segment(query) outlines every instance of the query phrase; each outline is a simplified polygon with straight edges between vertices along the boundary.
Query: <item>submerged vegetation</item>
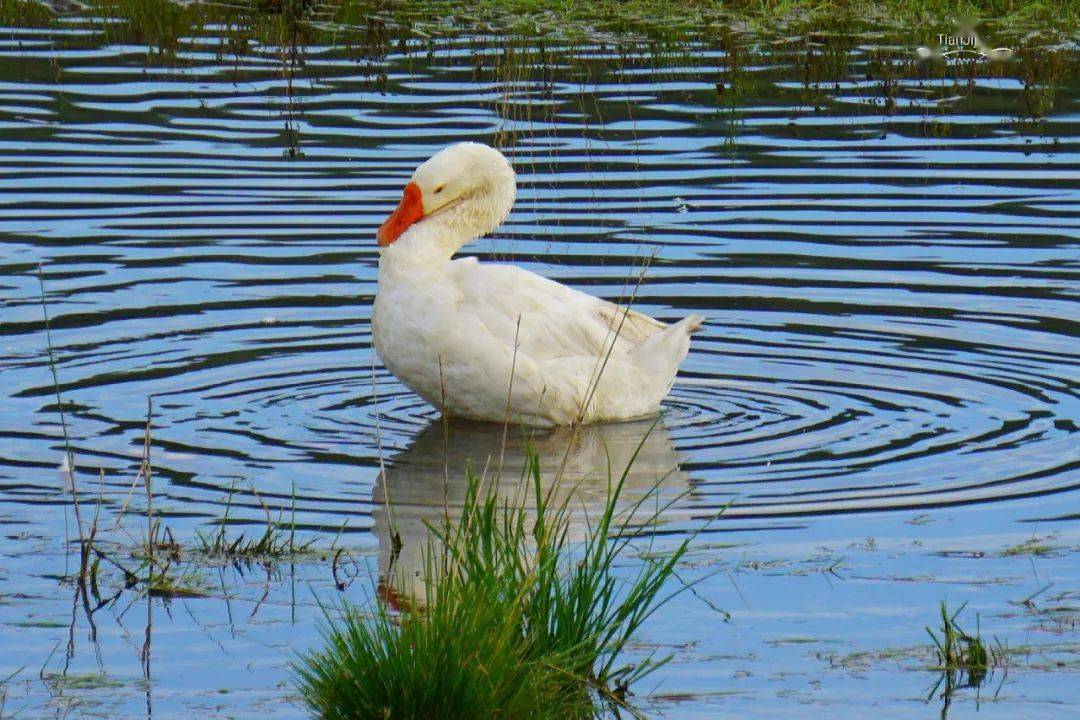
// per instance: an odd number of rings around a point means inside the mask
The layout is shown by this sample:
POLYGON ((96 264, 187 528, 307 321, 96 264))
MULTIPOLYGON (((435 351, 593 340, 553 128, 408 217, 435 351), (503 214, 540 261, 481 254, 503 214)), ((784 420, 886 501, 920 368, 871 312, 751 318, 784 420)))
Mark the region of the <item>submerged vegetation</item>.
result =
POLYGON ((636 571, 616 567, 629 551, 635 527, 654 522, 671 501, 661 504, 655 491, 622 507, 620 500, 627 473, 610 483, 606 503, 580 543, 571 539, 569 499, 556 503, 541 485, 540 457, 529 452, 522 485, 529 488, 518 501, 501 501, 484 479, 472 476, 459 520, 430 528, 423 575, 413 586, 382 588, 390 603, 371 598, 372 608, 346 607, 340 618, 327 617, 326 648, 304 655, 296 666, 301 693, 308 706, 321 718, 422 718, 433 720, 469 717, 546 718, 587 718, 606 708, 637 713, 627 699, 629 687, 667 661, 650 656, 633 665, 623 655, 635 631, 684 585, 664 593, 688 547, 689 537, 663 557, 645 553, 636 571))

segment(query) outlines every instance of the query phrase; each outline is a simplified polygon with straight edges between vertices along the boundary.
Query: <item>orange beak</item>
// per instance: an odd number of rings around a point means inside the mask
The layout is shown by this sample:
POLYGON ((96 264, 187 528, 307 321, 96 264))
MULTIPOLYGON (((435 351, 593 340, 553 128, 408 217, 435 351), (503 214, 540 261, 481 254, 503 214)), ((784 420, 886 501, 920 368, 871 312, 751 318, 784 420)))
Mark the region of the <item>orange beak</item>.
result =
POLYGON ((402 199, 394 211, 381 226, 377 233, 378 246, 383 247, 389 246, 410 226, 424 217, 422 195, 419 186, 413 182, 409 182, 405 187, 402 199))

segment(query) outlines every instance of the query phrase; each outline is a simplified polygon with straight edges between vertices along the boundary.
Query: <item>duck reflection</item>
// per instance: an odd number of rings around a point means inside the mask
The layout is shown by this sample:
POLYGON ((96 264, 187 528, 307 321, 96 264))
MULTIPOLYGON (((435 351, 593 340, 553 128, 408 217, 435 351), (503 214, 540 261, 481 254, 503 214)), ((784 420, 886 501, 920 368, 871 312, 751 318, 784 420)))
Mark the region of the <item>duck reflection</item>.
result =
POLYGON ((571 501, 571 538, 583 538, 588 518, 596 519, 607 498, 609 475, 614 482, 630 466, 621 498, 628 504, 659 487, 661 499, 683 491, 688 485, 666 426, 657 419, 545 429, 505 428, 496 424, 452 419, 445 427, 442 420, 432 421, 409 446, 390 460, 373 491, 375 526, 380 551, 379 566, 381 595, 396 606, 404 596, 423 602, 420 575, 424 565, 424 544, 429 535, 428 525, 441 526, 445 513, 453 523, 459 516, 466 495, 469 470, 497 492, 500 499, 534 505, 531 489, 521 480, 530 443, 539 456, 543 491, 550 491, 554 502, 571 501))

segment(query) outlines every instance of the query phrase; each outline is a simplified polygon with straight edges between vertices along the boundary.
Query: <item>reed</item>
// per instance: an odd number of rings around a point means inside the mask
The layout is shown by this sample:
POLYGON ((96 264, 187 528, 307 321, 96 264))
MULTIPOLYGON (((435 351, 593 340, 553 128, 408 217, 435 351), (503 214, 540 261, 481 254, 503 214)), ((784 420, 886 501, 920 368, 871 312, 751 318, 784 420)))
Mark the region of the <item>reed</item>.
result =
POLYGON ((648 657, 634 665, 623 655, 630 640, 655 611, 687 586, 668 587, 694 536, 687 537, 668 555, 645 551, 635 573, 623 566, 638 527, 652 523, 677 497, 662 503, 657 486, 639 500, 624 503, 622 493, 628 472, 608 481, 608 498, 599 516, 591 519, 583 541, 571 539, 569 498, 554 503, 542 487, 539 457, 530 450, 522 476, 532 502, 501 500, 483 479, 470 474, 460 519, 430 528, 421 587, 425 603, 397 596, 397 610, 373 599, 367 608, 346 605, 337 618, 328 613, 323 629, 325 647, 301 656, 294 665, 300 694, 314 714, 322 718, 375 718, 436 720, 461 717, 592 718, 607 708, 639 717, 627 696, 629 687, 665 663, 667 658, 648 657))
POLYGON ((80 551, 80 562, 78 580, 83 583, 87 577, 94 536, 97 530, 95 514, 94 524, 88 535, 84 527, 79 499, 79 494, 75 472, 75 462, 65 413, 51 332, 47 298, 43 269, 39 263, 37 270, 46 342, 47 358, 53 384, 64 447, 64 459, 63 468, 66 472, 73 511, 75 517, 80 551))

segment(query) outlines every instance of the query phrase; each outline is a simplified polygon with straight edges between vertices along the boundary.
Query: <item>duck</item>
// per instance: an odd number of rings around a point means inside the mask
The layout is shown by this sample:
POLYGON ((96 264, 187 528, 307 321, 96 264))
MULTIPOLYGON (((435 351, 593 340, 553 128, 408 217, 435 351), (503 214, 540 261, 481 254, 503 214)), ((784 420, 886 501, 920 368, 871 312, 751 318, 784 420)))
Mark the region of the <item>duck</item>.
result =
POLYGON ((495 148, 477 142, 461 142, 444 148, 417 167, 404 188, 399 204, 377 230, 378 272, 371 324, 373 346, 384 366, 407 387, 447 417, 538 427, 566 426, 633 419, 655 414, 673 386, 680 364, 689 352, 690 335, 701 327, 704 319, 694 313, 670 325, 621 305, 585 293, 514 265, 483 262, 472 256, 454 257, 464 245, 494 231, 508 218, 516 197, 516 173, 507 158, 495 148))

